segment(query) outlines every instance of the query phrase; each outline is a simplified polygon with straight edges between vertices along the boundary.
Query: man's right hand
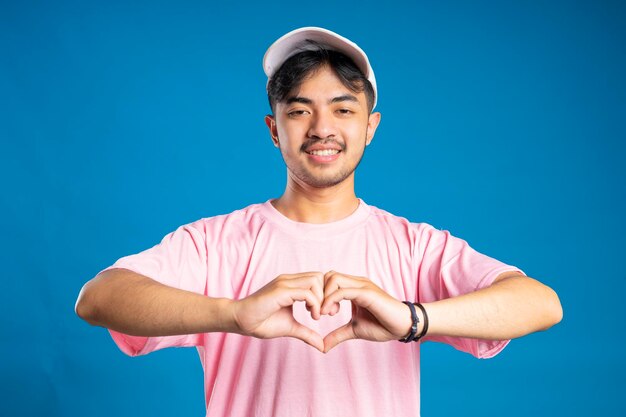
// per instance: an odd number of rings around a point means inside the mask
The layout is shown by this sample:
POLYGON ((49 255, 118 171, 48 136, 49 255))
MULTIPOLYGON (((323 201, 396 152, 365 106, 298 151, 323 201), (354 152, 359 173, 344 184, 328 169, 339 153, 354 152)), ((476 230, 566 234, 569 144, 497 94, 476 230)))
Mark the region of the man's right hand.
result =
POLYGON ((237 328, 234 332, 263 339, 282 337, 293 337, 301 340, 324 353, 324 344, 323 339, 319 334, 296 321, 293 316, 293 303, 302 301, 306 303, 306 307, 311 313, 312 319, 319 320, 320 316, 320 308, 324 298, 324 274, 320 272, 307 272, 295 274, 282 274, 253 294, 243 299, 233 302, 232 307, 233 318, 237 328))

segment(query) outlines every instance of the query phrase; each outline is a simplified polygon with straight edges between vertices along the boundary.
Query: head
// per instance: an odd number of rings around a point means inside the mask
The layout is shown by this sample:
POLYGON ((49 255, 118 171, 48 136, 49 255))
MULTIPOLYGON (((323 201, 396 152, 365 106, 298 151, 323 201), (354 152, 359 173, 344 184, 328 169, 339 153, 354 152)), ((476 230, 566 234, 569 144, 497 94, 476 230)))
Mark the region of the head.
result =
POLYGON ((275 113, 276 103, 285 102, 290 93, 297 90, 305 79, 323 67, 331 69, 343 85, 354 93, 364 92, 367 100, 368 112, 372 112, 375 102, 375 94, 372 84, 350 58, 341 52, 327 49, 323 44, 308 40, 303 50, 287 59, 269 80, 267 86, 268 99, 272 112, 275 113))
POLYGON ((292 45, 291 50, 283 48, 281 52, 286 58, 282 61, 271 56, 272 50, 285 36, 268 50, 265 61, 266 72, 271 73, 267 88, 272 114, 265 117, 275 146, 279 148, 288 169, 288 180, 297 182, 301 185, 319 188, 331 187, 353 179, 353 174, 363 155, 366 146, 371 142, 381 114, 371 112, 376 103, 376 86, 374 76, 366 56, 357 46, 353 44, 365 57, 358 66, 353 58, 344 53, 334 45, 309 40, 292 45), (268 71, 268 67, 277 62, 276 69, 268 71), (367 77, 362 68, 368 70, 367 77))

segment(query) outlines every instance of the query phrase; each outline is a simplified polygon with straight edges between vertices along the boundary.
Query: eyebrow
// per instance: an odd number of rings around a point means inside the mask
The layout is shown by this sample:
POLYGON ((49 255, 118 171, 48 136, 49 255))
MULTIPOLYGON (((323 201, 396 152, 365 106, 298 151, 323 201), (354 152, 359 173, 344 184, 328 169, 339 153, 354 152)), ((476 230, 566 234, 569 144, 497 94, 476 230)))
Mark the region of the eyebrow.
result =
MULTIPOLYGON (((358 99, 355 95, 345 94, 343 95, 332 98, 328 103, 330 104, 347 101, 354 102, 358 103, 358 99)), ((313 100, 305 97, 297 96, 293 96, 286 99, 286 104, 298 103, 305 104, 313 104, 313 100)))
POLYGON ((356 96, 348 94, 344 94, 344 95, 336 97, 331 100, 330 99, 330 103, 334 103, 346 101, 354 102, 358 103, 358 100, 356 96))

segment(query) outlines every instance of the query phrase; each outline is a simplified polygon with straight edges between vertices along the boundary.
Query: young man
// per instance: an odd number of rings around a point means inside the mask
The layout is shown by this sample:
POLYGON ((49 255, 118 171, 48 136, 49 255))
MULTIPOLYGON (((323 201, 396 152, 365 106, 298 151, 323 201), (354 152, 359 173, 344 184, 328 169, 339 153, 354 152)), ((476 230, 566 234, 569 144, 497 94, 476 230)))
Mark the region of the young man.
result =
POLYGON ((273 143, 280 151, 287 167, 287 184, 283 196, 227 214, 199 220, 168 234, 158 246, 121 259, 85 285, 75 306, 78 315, 92 324, 107 327, 121 350, 133 356, 172 346, 197 346, 204 367, 207 416, 382 416, 419 416, 420 342, 428 340, 445 342, 483 359, 499 353, 511 338, 546 329, 561 320, 562 312, 556 292, 512 267, 476 252, 464 241, 424 223, 413 223, 367 204, 354 195, 354 173, 367 145, 372 141, 381 116, 373 110, 378 96, 374 73, 364 52, 354 43, 323 28, 302 28, 284 35, 269 48, 264 59, 268 94, 273 114, 265 117, 273 143))

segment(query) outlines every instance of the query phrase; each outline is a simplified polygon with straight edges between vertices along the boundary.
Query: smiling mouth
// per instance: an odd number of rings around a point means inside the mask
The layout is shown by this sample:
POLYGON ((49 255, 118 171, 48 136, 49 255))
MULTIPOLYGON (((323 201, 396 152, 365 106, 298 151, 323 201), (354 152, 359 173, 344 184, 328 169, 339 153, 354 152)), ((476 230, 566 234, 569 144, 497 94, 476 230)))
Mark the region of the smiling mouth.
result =
POLYGON ((326 156, 335 155, 342 151, 339 150, 333 149, 329 149, 325 150, 316 150, 305 152, 311 155, 322 156, 326 156))

